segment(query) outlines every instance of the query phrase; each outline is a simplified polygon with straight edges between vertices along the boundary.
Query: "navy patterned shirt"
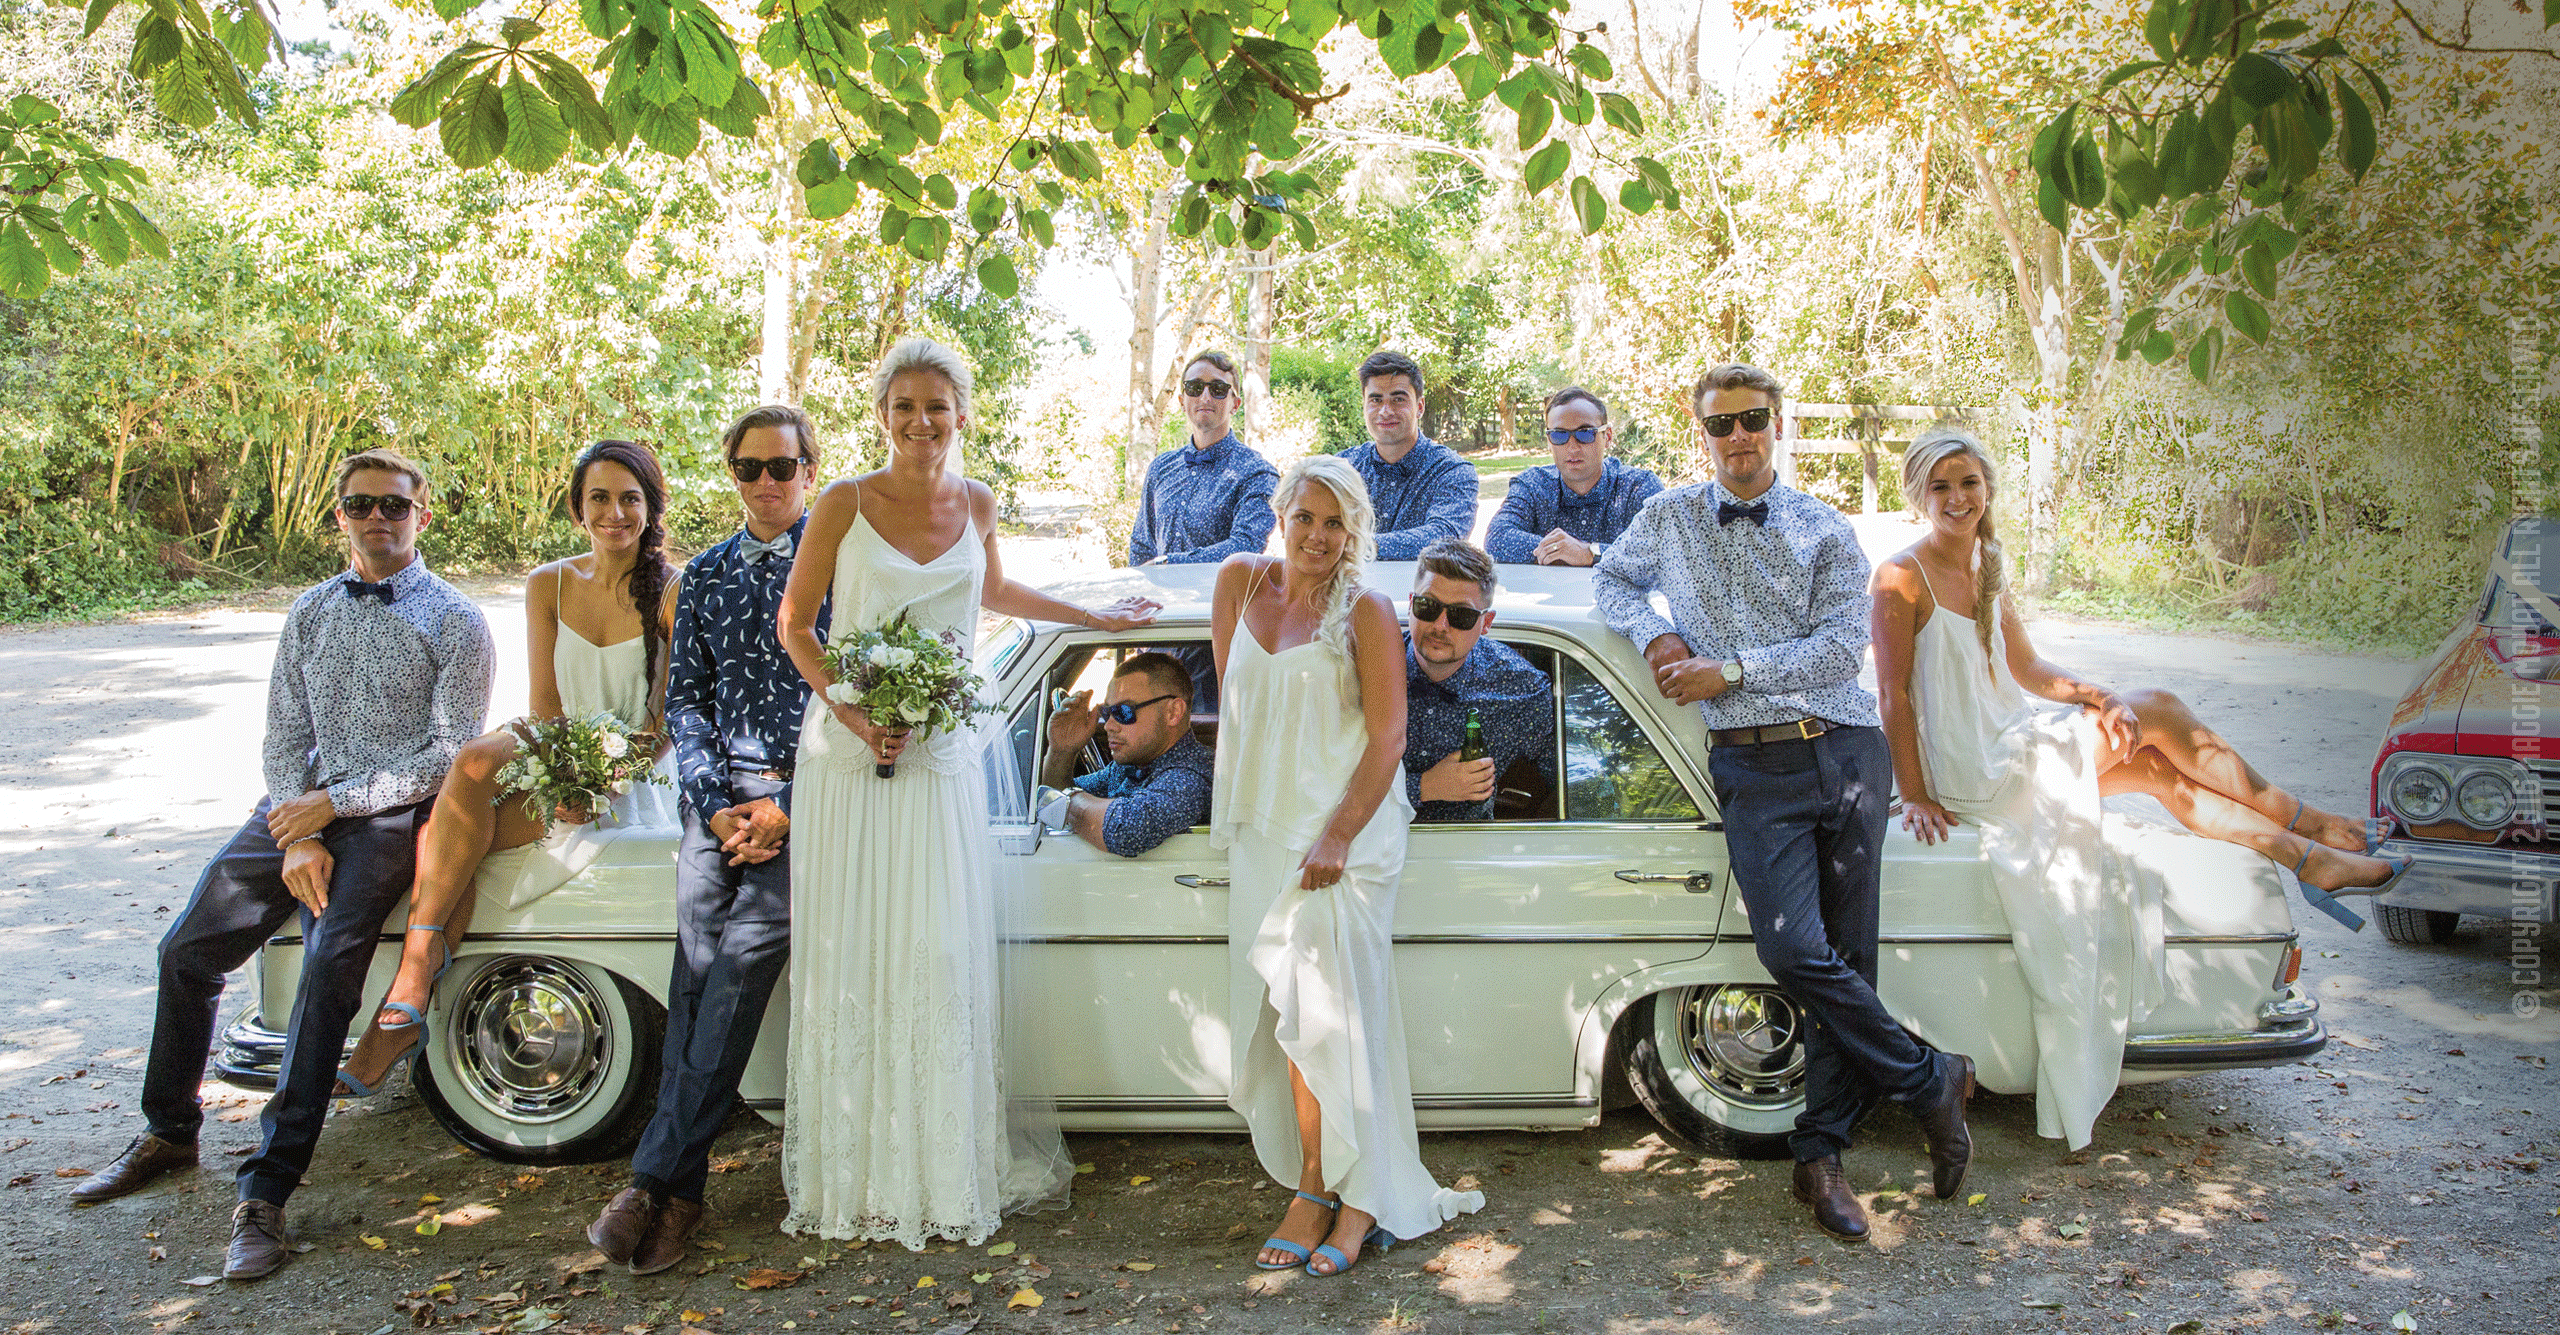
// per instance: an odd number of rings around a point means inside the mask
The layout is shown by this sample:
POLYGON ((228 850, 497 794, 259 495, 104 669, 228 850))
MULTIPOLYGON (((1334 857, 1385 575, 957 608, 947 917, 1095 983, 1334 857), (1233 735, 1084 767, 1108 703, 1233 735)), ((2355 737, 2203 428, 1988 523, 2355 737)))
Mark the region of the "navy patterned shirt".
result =
POLYGON ((1479 639, 1457 671, 1437 683, 1427 677, 1408 639, 1408 707, 1405 788, 1417 822, 1488 820, 1492 816, 1493 798, 1474 803, 1421 801, 1419 776, 1462 747, 1468 710, 1475 709, 1498 777, 1520 759, 1529 757, 1552 784, 1554 767, 1554 704, 1548 676, 1507 646, 1489 637, 1479 639))
POLYGON ((388 579, 392 601, 351 594, 352 573, 335 577, 301 593, 286 616, 271 677, 261 768, 271 804, 280 805, 311 791, 326 790, 337 817, 368 816, 434 796, 461 747, 482 733, 495 662, 494 643, 482 613, 462 594, 414 559, 388 579))
MULTIPOLYGON (((686 566, 676 605, 665 713, 675 752, 681 798, 702 820, 732 805, 731 770, 787 769, 792 766, 809 696, 808 686, 779 645, 777 618, 793 558, 769 554, 749 563, 738 555, 744 529, 694 557, 686 566)), ((822 643, 827 635, 832 600, 819 610, 814 630, 822 643)), ((788 531, 796 552, 807 523, 805 514, 788 531)), ((788 811, 790 784, 785 784, 775 799, 788 811)))
POLYGON ((1204 450, 1189 444, 1161 454, 1149 465, 1129 543, 1128 560, 1133 567, 1155 559, 1168 564, 1217 562, 1236 552, 1260 553, 1277 519, 1270 502, 1279 475, 1275 467, 1231 432, 1204 450))
POLYGON ((1628 467, 1615 457, 1605 458, 1602 475, 1587 494, 1577 495, 1565 486, 1555 465, 1532 466, 1514 478, 1501 507, 1487 527, 1485 549, 1496 562, 1535 563, 1535 550, 1547 534, 1558 529, 1594 547, 1617 541, 1644 501, 1663 490, 1663 484, 1650 471, 1628 467))
POLYGON ((1113 764, 1074 779, 1075 786, 1087 793, 1111 801, 1103 817, 1102 835, 1104 850, 1121 857, 1136 857, 1205 820, 1210 808, 1213 754, 1188 731, 1162 755, 1144 765, 1113 764))
POLYGON ((1848 727, 1880 724, 1875 699, 1857 680, 1869 639, 1869 566, 1850 526, 1838 510, 1789 487, 1773 483, 1757 500, 1768 505, 1765 524, 1741 518, 1719 525, 1719 504, 1734 498, 1711 481, 1665 491, 1650 500, 1594 569, 1594 600, 1608 624, 1641 650, 1659 635, 1676 632, 1699 657, 1739 660, 1744 671, 1741 684, 1699 704, 1710 729, 1770 726, 1810 716, 1848 727), (1666 621, 1648 601, 1655 590, 1665 595, 1672 616, 1666 621))
POLYGON ((1411 561, 1432 542, 1442 538, 1465 538, 1473 531, 1479 484, 1473 465, 1426 436, 1401 459, 1391 464, 1383 460, 1374 441, 1343 451, 1340 457, 1351 464, 1367 483, 1376 518, 1377 560, 1411 561))

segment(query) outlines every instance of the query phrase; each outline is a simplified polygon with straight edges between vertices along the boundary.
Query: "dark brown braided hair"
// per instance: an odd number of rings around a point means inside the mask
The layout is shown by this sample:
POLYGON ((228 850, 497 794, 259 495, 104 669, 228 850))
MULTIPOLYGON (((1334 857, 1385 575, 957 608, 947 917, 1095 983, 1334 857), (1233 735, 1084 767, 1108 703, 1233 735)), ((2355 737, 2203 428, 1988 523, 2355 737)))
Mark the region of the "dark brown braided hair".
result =
POLYGON ((595 441, 579 455, 569 485, 569 503, 573 517, 583 523, 583 482, 592 465, 607 461, 624 467, 639 482, 647 508, 647 520, 641 535, 639 554, 627 576, 629 593, 643 621, 645 678, 654 689, 662 642, 661 615, 669 568, 664 555, 667 488, 661 467, 650 447, 627 440, 609 439, 595 441))

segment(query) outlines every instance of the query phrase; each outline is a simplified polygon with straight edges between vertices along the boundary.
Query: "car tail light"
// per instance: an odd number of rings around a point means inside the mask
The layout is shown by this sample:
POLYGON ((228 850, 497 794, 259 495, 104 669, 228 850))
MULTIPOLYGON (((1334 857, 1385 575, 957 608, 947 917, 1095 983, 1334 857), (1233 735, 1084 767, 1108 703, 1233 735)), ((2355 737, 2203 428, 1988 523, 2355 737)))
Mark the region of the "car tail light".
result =
POLYGON ((2293 984, 2299 979, 2302 962, 2302 949, 2296 944, 2287 950, 2274 985, 2279 988, 2293 984))

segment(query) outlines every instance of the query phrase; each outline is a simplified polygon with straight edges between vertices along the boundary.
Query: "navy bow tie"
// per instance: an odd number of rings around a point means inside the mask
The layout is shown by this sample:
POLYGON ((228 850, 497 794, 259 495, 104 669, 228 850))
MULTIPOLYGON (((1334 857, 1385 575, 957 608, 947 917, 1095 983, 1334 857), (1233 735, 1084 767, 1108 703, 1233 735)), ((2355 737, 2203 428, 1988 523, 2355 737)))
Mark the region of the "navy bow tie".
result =
POLYGON ((1207 467, 1216 462, 1222 445, 1226 442, 1222 439, 1205 448, 1189 445, 1185 446, 1183 456, 1186 463, 1194 468, 1207 467))
POLYGON ((386 606, 395 601, 395 590, 392 582, 369 583, 351 574, 341 582, 351 598, 373 597, 386 606))
POLYGON ((769 556, 787 560, 793 558, 795 547, 793 535, 787 531, 769 541, 757 540, 751 533, 742 537, 739 548, 741 559, 748 564, 755 564, 769 556))
POLYGON ((1765 526, 1769 507, 1766 501, 1757 501, 1747 504, 1737 504, 1729 501, 1718 503, 1718 522, 1720 527, 1728 525, 1738 518, 1748 518, 1756 527, 1765 526))

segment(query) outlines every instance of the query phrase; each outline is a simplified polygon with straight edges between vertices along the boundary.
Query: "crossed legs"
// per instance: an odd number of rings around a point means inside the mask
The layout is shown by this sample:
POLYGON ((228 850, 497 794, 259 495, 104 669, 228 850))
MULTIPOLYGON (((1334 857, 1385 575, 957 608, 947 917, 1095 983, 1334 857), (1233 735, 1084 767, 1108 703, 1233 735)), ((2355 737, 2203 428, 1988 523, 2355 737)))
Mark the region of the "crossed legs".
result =
POLYGON ((2142 747, 2129 755, 2112 749, 2100 758, 2102 793, 2139 792, 2156 798, 2194 833, 2246 846, 2288 867, 2301 865, 2301 879, 2326 891, 2378 885, 2390 876, 2393 864, 2363 854, 2365 835, 2363 821, 2310 807, 2257 772, 2230 743, 2204 725, 2178 697, 2164 690, 2146 689, 2123 693, 2142 724, 2142 747))
POLYGON ((418 849, 418 868, 398 970, 375 1016, 343 1069, 367 1088, 375 1087, 423 1035, 421 1024, 391 1005, 398 1002, 424 1013, 436 977, 467 928, 475 901, 470 892, 479 866, 491 852, 526 845, 544 837, 546 826, 525 812, 521 800, 502 801, 496 774, 518 753, 517 737, 502 727, 468 743, 450 767, 418 849))

